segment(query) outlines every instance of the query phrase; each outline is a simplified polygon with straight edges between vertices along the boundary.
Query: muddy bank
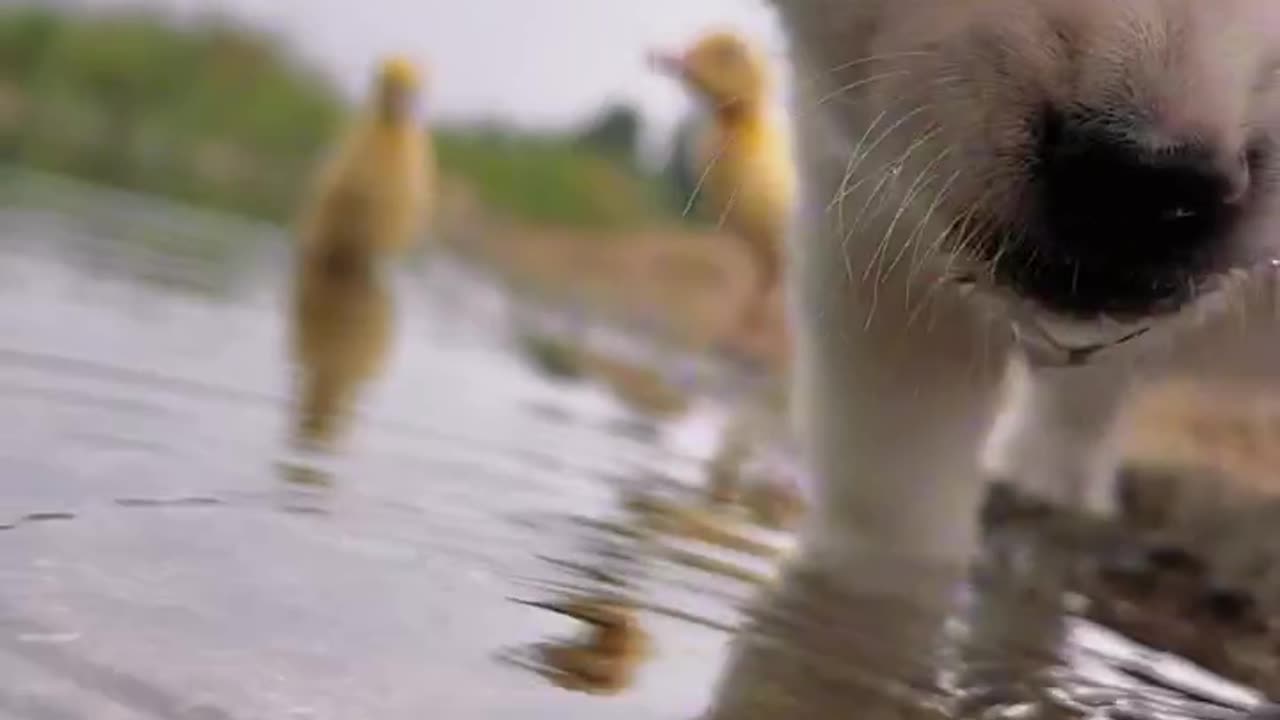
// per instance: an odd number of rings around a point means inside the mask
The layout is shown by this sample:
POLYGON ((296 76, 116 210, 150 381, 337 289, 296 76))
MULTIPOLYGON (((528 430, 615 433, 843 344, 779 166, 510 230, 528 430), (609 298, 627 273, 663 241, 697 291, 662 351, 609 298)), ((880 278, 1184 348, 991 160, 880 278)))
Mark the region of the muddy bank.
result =
POLYGON ((784 367, 787 341, 782 304, 776 303, 758 328, 745 327, 743 318, 754 289, 756 271, 744 247, 727 232, 676 226, 609 232, 524 226, 495 219, 470 201, 459 187, 448 201, 449 211, 439 234, 450 251, 493 269, 519 292, 573 301, 586 311, 608 314, 687 349, 729 351, 755 360, 777 371, 784 367))

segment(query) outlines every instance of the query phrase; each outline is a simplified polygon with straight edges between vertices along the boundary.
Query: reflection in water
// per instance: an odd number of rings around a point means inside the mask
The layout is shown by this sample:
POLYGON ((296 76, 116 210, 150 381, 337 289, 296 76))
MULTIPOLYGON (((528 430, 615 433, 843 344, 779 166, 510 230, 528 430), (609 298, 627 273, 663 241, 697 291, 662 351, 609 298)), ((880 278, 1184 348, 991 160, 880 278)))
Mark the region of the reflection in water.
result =
MULTIPOLYGON (((994 485, 984 510, 986 552, 973 567, 927 565, 882 549, 846 553, 838 560, 802 555, 791 564, 777 588, 762 598, 739 636, 707 719, 826 718, 856 706, 860 717, 999 718, 1115 717, 1184 718, 1242 718, 1260 706, 1257 699, 1205 674, 1194 673, 1159 653, 1144 651, 1112 637, 1080 618, 1116 620, 1125 599, 1116 595, 1115 569, 1140 540, 1123 527, 1059 510, 994 485)), ((1157 632, 1149 640, 1166 646, 1171 636, 1157 632)), ((1115 625, 1129 632, 1133 619, 1115 625)), ((1200 633, 1213 627, 1200 622, 1200 633)))
POLYGON ((655 494, 636 493, 624 499, 626 509, 630 511, 636 524, 648 530, 672 537, 692 540, 741 553, 750 556, 772 560, 779 558, 783 552, 778 546, 758 539, 745 532, 740 522, 731 515, 695 506, 689 506, 655 494))
POLYGON ((719 688, 709 720, 743 720, 759 718, 827 718, 856 707, 860 717, 1009 718, 1076 716, 1078 708, 1066 708, 1058 672, 1067 670, 1061 649, 1066 622, 1060 594, 1043 592, 1045 586, 1060 587, 1062 566, 1039 557, 1022 577, 994 574, 966 585, 966 573, 958 567, 923 566, 909 559, 885 554, 854 558, 852 553, 837 566, 823 559, 801 558, 790 568, 776 591, 769 593, 736 641, 734 655, 719 688))
POLYGON ((616 497, 618 521, 574 517, 575 524, 588 531, 586 559, 545 558, 552 565, 568 574, 571 581, 540 583, 554 592, 555 600, 516 602, 576 618, 588 626, 586 633, 569 640, 556 639, 529 647, 514 662, 543 676, 561 687, 587 693, 616 695, 631 688, 644 662, 660 659, 641 618, 663 617, 725 633, 733 632, 736 624, 694 607, 658 600, 668 594, 662 587, 682 587, 696 595, 727 603, 736 612, 755 589, 773 585, 776 562, 787 554, 789 545, 751 525, 752 516, 740 508, 706 503, 700 488, 653 477, 621 484, 616 497), (658 598, 649 597, 653 582, 659 583, 658 598), (736 592, 725 592, 724 582, 737 586, 736 592))
POLYGON ((520 336, 519 348, 526 360, 542 374, 553 380, 568 381, 589 377, 609 388, 616 398, 636 414, 628 423, 632 428, 652 428, 653 424, 664 419, 678 418, 689 411, 692 399, 689 393, 674 384, 658 369, 592 350, 582 342, 556 338, 527 331, 520 336))
POLYGON ((574 618, 587 625, 586 632, 579 637, 562 641, 545 643, 538 646, 539 664, 534 668, 562 688, 597 694, 616 694, 632 686, 637 669, 651 656, 651 637, 641 626, 635 609, 624 604, 594 599, 577 599, 564 602, 528 602, 523 603, 574 618))
POLYGON ((298 262, 293 302, 293 353, 298 370, 295 439, 301 446, 328 449, 340 438, 348 423, 360 388, 382 370, 395 331, 391 295, 379 279, 373 259, 363 255, 332 252, 303 252, 298 262))
POLYGON ((742 720, 758 718, 824 718, 858 707, 860 717, 945 717, 933 661, 947 620, 951 615, 954 586, 941 579, 957 575, 940 574, 931 568, 914 570, 888 559, 848 565, 837 573, 817 563, 796 562, 777 589, 764 598, 759 611, 735 641, 734 655, 724 675, 709 717, 718 720, 742 720))
POLYGON ((330 513, 334 497, 334 479, 331 469, 314 461, 308 462, 289 460, 281 460, 277 466, 279 475, 284 484, 281 490, 282 494, 277 500, 277 507, 283 512, 298 515, 326 515, 330 513))
POLYGON ((795 530, 807 512, 808 504, 802 487, 805 477, 793 443, 785 442, 791 439, 782 408, 785 404, 781 382, 759 389, 733 412, 721 437, 717 448, 707 467, 707 493, 711 503, 728 507, 739 506, 747 511, 757 523, 778 530, 795 530))
MULTIPOLYGON (((753 517, 721 504, 707 504, 700 488, 640 480, 618 492, 619 521, 579 519, 604 538, 590 548, 587 562, 551 560, 574 579, 555 588, 556 600, 524 603, 576 618, 590 626, 582 637, 536 645, 525 664, 562 687, 597 694, 618 694, 632 687, 646 657, 657 667, 671 660, 659 647, 633 652, 626 634, 661 616, 733 634, 732 651, 704 720, 840 717, 856 707, 859 717, 980 718, 1007 719, 1075 717, 1240 719, 1256 708, 1257 700, 1207 675, 1198 677, 1164 656, 1123 642, 1083 618, 1110 620, 1127 632, 1140 625, 1117 617, 1117 608, 1133 615, 1133 574, 1117 577, 1126 557, 1142 546, 1141 534, 1091 516, 1066 513, 994 485, 984 511, 987 553, 975 567, 928 565, 881 550, 847 554, 838 561, 804 554, 794 557, 743 522, 753 517), (697 601, 673 607, 645 597, 652 592, 668 596, 682 581, 668 571, 678 566, 694 572, 696 592, 742 610, 741 616, 728 620, 695 610, 697 601), (727 579, 763 596, 723 594, 717 581, 727 579)), ((1147 639, 1160 646, 1174 639, 1167 621, 1147 639)), ((1204 633, 1213 627, 1184 614, 1182 621, 1204 633)), ((1236 637, 1229 647, 1249 648, 1236 637)))

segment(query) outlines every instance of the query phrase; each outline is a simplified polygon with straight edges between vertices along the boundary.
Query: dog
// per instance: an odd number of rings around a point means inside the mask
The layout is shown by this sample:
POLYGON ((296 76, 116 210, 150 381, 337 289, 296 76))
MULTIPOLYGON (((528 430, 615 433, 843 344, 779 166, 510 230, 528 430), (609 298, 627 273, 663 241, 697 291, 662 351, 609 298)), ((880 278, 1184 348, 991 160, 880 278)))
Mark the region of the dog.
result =
MULTIPOLYGON (((800 196, 789 239, 787 284, 795 346, 792 412, 818 487, 793 574, 765 605, 795 613, 800 593, 861 579, 884 597, 935 597, 940 608, 895 625, 884 601, 847 602, 842 614, 922 653, 927 622, 943 625, 944 580, 956 578, 980 546, 978 512, 990 480, 1003 479, 1055 503, 1106 512, 1112 500, 1117 424, 1133 388, 1171 373, 1210 372, 1267 379, 1279 368, 1274 255, 1280 254, 1280 3, 1259 0, 771 0, 790 41, 800 196)), ((797 665, 748 642, 740 647, 720 689, 713 717, 823 717, 848 705, 791 688, 789 704, 766 711, 762 679, 783 678, 797 665)), ((823 633, 794 631, 789 640, 810 650, 830 641, 823 633)), ((894 715, 862 693, 856 699, 865 716, 894 715)), ((857 640, 835 649, 848 655, 857 640)))

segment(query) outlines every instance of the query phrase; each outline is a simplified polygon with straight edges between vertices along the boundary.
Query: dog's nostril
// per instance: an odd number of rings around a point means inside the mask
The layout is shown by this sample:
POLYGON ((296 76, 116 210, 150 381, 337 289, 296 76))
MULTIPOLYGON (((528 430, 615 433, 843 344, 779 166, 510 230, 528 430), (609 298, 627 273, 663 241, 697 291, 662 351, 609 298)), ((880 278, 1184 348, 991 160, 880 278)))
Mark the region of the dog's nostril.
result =
POLYGON ((1154 145, 1143 142, 1140 133, 1131 133, 1111 125, 1055 115, 1045 121, 1036 167, 1046 228, 1056 241, 1068 244, 1075 253, 1106 252, 1112 256, 1128 247, 1151 261, 1151 253, 1171 253, 1170 259, 1205 248, 1221 237, 1223 229, 1247 199, 1250 184, 1249 164, 1242 154, 1221 153, 1204 144, 1154 145))

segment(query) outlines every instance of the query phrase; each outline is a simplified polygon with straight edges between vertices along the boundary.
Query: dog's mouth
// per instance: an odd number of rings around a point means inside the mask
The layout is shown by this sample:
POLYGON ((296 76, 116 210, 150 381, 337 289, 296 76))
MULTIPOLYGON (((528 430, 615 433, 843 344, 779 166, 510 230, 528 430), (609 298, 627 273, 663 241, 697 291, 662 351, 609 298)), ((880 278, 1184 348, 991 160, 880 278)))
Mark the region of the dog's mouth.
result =
POLYGON ((1093 323, 1084 323, 1038 312, 1035 307, 1013 306, 1010 320, 1016 344, 1039 365, 1072 366, 1086 365, 1108 351, 1127 345, 1148 334, 1159 321, 1156 317, 1125 322, 1103 316, 1093 323))
POLYGON ((1035 364, 1054 366, 1076 366, 1088 364, 1113 351, 1132 345, 1158 328, 1186 318, 1194 323, 1227 306, 1236 293, 1252 283, 1280 276, 1280 257, 1267 259, 1209 274, 1188 283, 1185 293, 1176 300, 1153 305, 1146 312, 1117 315, 1102 313, 1089 317, 1066 315, 1050 309, 1033 297, 1020 293, 1012 286, 993 280, 990 273, 963 271, 951 273, 943 280, 970 295, 980 297, 1008 319, 1016 343, 1035 364))

